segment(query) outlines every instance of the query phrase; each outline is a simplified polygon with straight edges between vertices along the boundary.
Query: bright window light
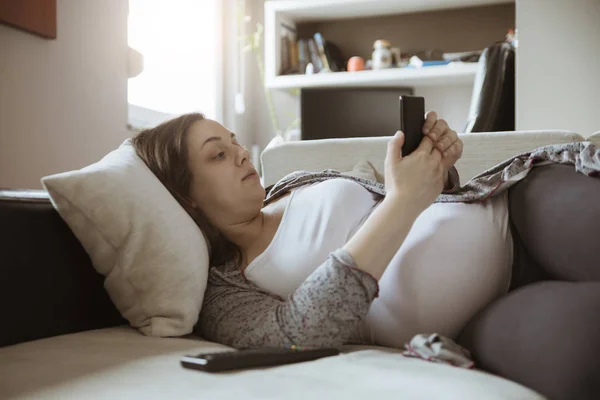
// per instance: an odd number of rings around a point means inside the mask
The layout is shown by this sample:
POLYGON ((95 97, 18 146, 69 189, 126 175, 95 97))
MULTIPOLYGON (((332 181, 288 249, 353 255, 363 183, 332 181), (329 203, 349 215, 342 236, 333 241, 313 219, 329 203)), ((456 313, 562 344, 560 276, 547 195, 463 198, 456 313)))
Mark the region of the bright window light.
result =
POLYGON ((129 0, 128 35, 129 46, 142 53, 144 66, 142 74, 128 80, 129 121, 135 127, 145 127, 152 126, 174 116, 190 112, 202 112, 209 118, 218 120, 220 110, 217 102, 221 79, 217 69, 221 57, 218 9, 218 0, 129 0))

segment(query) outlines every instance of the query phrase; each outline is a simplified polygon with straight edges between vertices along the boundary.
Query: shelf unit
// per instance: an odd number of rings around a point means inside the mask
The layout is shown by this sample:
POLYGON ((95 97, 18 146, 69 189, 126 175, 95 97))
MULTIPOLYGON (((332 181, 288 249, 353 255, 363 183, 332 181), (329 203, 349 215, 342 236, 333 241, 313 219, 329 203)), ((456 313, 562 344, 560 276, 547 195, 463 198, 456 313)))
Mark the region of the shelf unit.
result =
POLYGON ((422 86, 464 84, 469 84, 473 82, 477 67, 475 64, 457 63, 445 66, 418 68, 399 68, 375 71, 343 72, 308 75, 277 75, 280 62, 280 24, 296 27, 297 23, 341 19, 359 18, 470 7, 514 3, 514 0, 439 0, 433 1, 411 0, 273 0, 265 2, 265 83, 268 88, 281 89, 316 87, 395 86, 422 86))
POLYGON ((308 88, 319 87, 376 87, 399 86, 427 86, 472 83, 477 69, 477 63, 454 63, 447 66, 436 66, 421 68, 397 68, 375 71, 371 70, 351 72, 320 73, 312 75, 288 75, 276 76, 268 82, 268 87, 274 89, 308 88))

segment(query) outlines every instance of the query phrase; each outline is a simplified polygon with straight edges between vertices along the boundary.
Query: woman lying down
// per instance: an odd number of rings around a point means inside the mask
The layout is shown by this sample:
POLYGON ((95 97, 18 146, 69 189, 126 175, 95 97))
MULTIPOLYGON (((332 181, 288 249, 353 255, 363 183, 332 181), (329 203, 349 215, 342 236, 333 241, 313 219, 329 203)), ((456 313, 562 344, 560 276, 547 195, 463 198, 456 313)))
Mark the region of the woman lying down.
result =
POLYGON ((428 112, 423 130, 425 136, 416 151, 402 157, 403 133, 397 132, 389 142, 385 162, 385 185, 328 171, 320 173, 297 172, 277 183, 267 195, 245 149, 225 127, 198 114, 187 114, 140 133, 133 141, 137 153, 198 224, 209 242, 211 266, 208 285, 196 332, 207 339, 238 348, 296 345, 330 347, 346 344, 370 344, 402 348, 416 333, 435 332, 453 339, 471 351, 482 369, 510 378, 554 399, 591 399, 600 396, 600 260, 597 249, 600 232, 600 180, 579 172, 571 165, 549 163, 532 169, 527 176, 505 190, 482 185, 479 190, 460 188, 454 163, 462 156, 463 142, 434 112, 428 112))

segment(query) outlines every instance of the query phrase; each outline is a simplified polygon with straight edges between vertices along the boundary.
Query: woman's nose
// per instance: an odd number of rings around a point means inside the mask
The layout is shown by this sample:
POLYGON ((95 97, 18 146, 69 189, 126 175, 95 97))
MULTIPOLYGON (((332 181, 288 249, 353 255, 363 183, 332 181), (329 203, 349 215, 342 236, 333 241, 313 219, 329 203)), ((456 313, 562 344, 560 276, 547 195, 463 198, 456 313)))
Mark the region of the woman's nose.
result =
POLYGON ((239 165, 242 165, 245 160, 249 160, 249 151, 243 145, 242 147, 241 145, 240 150, 238 153, 238 161, 239 165))

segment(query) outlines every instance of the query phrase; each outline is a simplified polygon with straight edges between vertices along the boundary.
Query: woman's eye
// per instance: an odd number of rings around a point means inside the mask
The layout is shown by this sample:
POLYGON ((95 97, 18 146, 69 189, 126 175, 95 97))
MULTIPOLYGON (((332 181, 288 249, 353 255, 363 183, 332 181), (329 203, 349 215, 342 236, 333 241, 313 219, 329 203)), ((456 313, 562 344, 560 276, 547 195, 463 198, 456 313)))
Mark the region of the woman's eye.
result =
POLYGON ((225 151, 224 153, 223 151, 219 153, 214 157, 212 158, 219 160, 224 158, 225 156, 225 151))

